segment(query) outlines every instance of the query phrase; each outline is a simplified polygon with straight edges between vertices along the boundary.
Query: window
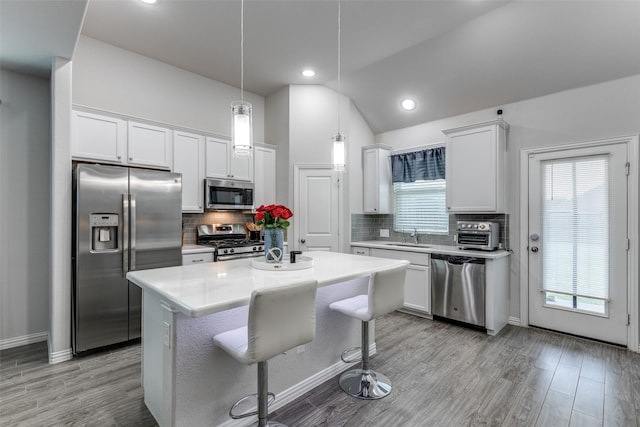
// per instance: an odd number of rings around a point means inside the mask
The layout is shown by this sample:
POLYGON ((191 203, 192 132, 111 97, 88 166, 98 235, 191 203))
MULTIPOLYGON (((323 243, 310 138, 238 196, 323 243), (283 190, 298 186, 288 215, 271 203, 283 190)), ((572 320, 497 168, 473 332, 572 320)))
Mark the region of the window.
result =
POLYGON ((609 215, 610 205, 608 161, 607 156, 595 156, 587 158, 565 159, 543 162, 543 189, 544 193, 542 202, 543 228, 542 244, 543 248, 543 287, 546 305, 566 309, 606 315, 609 292, 609 215))
POLYGON ((449 217, 446 211, 446 182, 443 178, 438 180, 418 181, 408 183, 398 182, 393 182, 394 202, 394 231, 399 232, 417 229, 420 233, 441 234, 448 234, 449 217))

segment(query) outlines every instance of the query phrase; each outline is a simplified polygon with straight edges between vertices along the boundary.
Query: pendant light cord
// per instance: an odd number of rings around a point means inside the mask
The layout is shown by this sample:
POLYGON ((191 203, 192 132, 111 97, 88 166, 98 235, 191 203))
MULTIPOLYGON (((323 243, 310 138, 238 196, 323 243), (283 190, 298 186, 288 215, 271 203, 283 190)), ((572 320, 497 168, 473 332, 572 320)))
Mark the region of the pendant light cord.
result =
POLYGON ((341 2, 342 1, 338 0, 338 47, 337 51, 338 53, 337 57, 338 75, 338 96, 339 94, 338 103, 338 135, 340 135, 341 125, 340 119, 341 113, 340 115, 341 105, 341 72, 341 2))
POLYGON ((244 0, 241 0, 241 22, 240 26, 241 30, 241 38, 240 42, 241 50, 241 101, 244 105, 244 47, 244 0))

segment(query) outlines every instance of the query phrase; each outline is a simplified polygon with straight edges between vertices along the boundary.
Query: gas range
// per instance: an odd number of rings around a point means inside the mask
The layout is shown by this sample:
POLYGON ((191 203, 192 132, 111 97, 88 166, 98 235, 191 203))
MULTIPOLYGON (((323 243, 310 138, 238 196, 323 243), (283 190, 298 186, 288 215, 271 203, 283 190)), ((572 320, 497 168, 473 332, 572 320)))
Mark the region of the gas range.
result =
POLYGON ((214 255, 214 261, 220 261, 250 257, 256 257, 264 255, 264 247, 262 241, 248 239, 246 236, 245 227, 241 224, 201 224, 196 227, 197 233, 197 244, 209 246, 216 248, 214 255))

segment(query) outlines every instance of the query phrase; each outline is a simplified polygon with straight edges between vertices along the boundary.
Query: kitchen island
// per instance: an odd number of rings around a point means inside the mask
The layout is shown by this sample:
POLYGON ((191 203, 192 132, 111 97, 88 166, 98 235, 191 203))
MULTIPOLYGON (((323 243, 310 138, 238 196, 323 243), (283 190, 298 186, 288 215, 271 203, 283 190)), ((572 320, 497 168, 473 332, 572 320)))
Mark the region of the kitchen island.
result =
POLYGON ((330 311, 328 307, 331 302, 366 292, 369 275, 373 272, 401 265, 408 265, 407 261, 325 252, 304 253, 314 261, 311 268, 289 271, 269 271, 252 268, 250 258, 230 261, 130 272, 126 278, 143 289, 142 369, 145 403, 161 426, 187 426, 246 425, 251 419, 231 421, 227 414, 232 404, 241 397, 256 392, 256 367, 240 365, 224 352, 213 345, 211 336, 246 324, 248 303, 253 290, 311 280, 318 280, 316 307, 316 336, 314 341, 275 358, 269 364, 269 388, 278 397, 271 409, 284 405, 349 367, 340 361, 340 353, 347 348, 360 345, 360 323, 338 313, 330 311))

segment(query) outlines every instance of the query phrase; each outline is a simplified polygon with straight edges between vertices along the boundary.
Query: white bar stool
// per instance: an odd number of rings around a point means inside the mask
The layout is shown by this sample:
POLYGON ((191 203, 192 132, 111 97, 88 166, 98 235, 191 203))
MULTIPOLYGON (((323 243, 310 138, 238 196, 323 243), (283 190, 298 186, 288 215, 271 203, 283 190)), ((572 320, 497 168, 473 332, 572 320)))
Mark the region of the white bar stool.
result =
MULTIPOLYGON (((369 321, 400 308, 404 302, 404 283, 407 266, 403 266, 376 272, 370 275, 367 295, 360 295, 330 303, 330 309, 358 319, 362 321, 361 347, 362 357, 362 368, 350 370, 342 374, 339 380, 340 388, 349 395, 362 399, 371 400, 383 398, 391 392, 391 382, 386 376, 370 369, 369 364, 369 321)), ((353 348, 343 351, 341 359, 346 362, 344 355, 359 348, 353 348)))
POLYGON ((213 337, 214 344, 224 350, 239 362, 248 365, 257 363, 258 383, 258 393, 244 397, 236 402, 229 411, 230 418, 237 419, 258 414, 258 426, 286 426, 280 423, 267 421, 268 407, 275 399, 275 395, 268 392, 268 373, 267 360, 288 350, 312 341, 315 336, 315 302, 317 281, 308 281, 295 284, 253 291, 250 302, 247 326, 218 334, 213 337), (257 411, 235 415, 234 410, 238 405, 257 395, 257 411))

